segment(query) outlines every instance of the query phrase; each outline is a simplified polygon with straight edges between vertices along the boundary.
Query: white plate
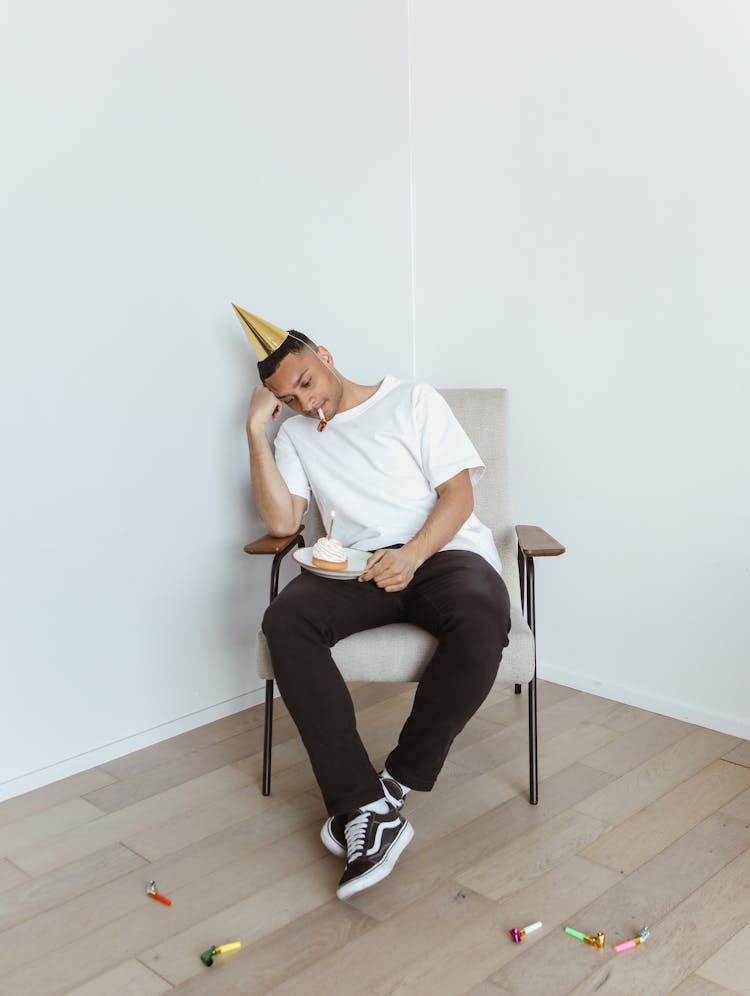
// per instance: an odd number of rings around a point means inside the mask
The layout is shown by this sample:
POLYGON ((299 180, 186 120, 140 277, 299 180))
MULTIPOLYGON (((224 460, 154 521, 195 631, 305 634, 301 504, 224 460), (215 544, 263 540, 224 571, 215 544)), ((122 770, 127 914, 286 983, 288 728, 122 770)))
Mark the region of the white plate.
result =
POLYGON ((292 554, 294 560, 303 568, 323 577, 342 580, 350 580, 358 578, 363 572, 370 554, 366 552, 344 547, 343 551, 348 557, 348 567, 341 570, 330 570, 317 567, 312 563, 313 547, 304 547, 294 550, 292 554))

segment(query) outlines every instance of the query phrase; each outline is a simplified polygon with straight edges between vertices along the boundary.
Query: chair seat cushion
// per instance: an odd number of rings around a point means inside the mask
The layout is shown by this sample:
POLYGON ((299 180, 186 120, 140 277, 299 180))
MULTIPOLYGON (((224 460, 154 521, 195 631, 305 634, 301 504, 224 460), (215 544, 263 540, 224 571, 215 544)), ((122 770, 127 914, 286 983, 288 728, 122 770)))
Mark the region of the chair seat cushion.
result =
MULTIPOLYGON (((354 634, 337 643, 332 649, 333 658, 347 681, 415 682, 419 680, 437 646, 437 641, 431 634, 409 623, 396 623, 354 634)), ((510 642, 504 652, 497 678, 497 682, 526 683, 534 676, 534 643, 532 634, 521 612, 517 607, 511 606, 511 625, 510 642)), ((273 679, 274 675, 269 649, 264 634, 259 631, 257 645, 257 673, 261 679, 273 679)))

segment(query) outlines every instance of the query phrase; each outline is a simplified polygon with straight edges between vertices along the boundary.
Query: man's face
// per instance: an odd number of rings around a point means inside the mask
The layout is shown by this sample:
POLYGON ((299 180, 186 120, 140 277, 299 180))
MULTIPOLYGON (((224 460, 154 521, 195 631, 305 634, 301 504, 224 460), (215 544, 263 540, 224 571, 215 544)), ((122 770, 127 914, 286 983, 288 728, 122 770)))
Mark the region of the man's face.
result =
POLYGON ((278 399, 297 412, 315 419, 319 418, 318 409, 322 409, 326 420, 332 419, 339 408, 343 391, 342 385, 333 372, 333 361, 329 352, 323 347, 318 347, 315 353, 306 347, 299 353, 290 353, 282 360, 274 374, 265 380, 264 384, 278 399))

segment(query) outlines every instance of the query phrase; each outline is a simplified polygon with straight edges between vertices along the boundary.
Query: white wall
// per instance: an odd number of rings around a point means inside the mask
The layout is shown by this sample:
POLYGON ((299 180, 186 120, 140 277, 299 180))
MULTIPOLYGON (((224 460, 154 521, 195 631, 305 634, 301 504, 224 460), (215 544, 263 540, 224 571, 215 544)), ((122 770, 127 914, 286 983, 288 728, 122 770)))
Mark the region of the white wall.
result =
POLYGON ((244 417, 255 374, 254 356, 229 305, 234 300, 278 324, 302 329, 330 346, 343 368, 364 371, 362 342, 377 335, 384 369, 409 376, 413 359, 401 347, 411 328, 406 13, 403 3, 217 0, 210 4, 181 0, 111 3, 31 1, 3 5, 0 17, 0 115, 3 138, 0 240, 2 347, 2 664, 0 796, 10 796, 256 702, 253 640, 267 595, 268 564, 245 557, 241 545, 264 531, 250 504, 244 417))
POLYGON ((412 55, 417 376, 440 384, 505 384, 512 392, 517 519, 543 525, 570 548, 561 560, 540 562, 537 573, 539 668, 543 676, 750 738, 750 643, 746 617, 750 596, 750 494, 746 436, 750 428, 748 275, 750 271, 750 70, 747 59, 750 9, 745 2, 594 2, 502 2, 413 0, 411 21, 412 55))
POLYGON ((540 674, 749 737, 748 635, 742 614, 749 592, 746 370, 750 71, 745 58, 750 12, 744 3, 670 2, 480 2, 476 0, 322 0, 92 3, 32 0, 0 8, 0 107, 5 149, 0 187, 3 460, 0 799, 90 766, 257 701, 251 643, 266 599, 267 567, 242 555, 241 543, 263 531, 250 505, 243 423, 255 365, 228 303, 232 301, 327 343, 346 374, 370 383, 385 371, 450 384, 505 385, 512 390, 517 517, 544 525, 570 547, 564 558, 538 565, 540 674))

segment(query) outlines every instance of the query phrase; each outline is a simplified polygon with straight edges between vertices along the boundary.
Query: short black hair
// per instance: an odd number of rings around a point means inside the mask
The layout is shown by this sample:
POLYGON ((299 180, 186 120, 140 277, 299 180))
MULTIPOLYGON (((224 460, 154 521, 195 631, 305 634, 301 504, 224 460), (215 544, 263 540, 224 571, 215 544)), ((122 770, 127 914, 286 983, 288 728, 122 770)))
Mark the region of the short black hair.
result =
POLYGON ((259 375, 262 383, 274 374, 285 357, 292 353, 299 353, 305 348, 305 344, 315 351, 317 347, 315 343, 304 334, 296 330, 292 329, 287 331, 287 337, 275 351, 257 364, 259 375))

